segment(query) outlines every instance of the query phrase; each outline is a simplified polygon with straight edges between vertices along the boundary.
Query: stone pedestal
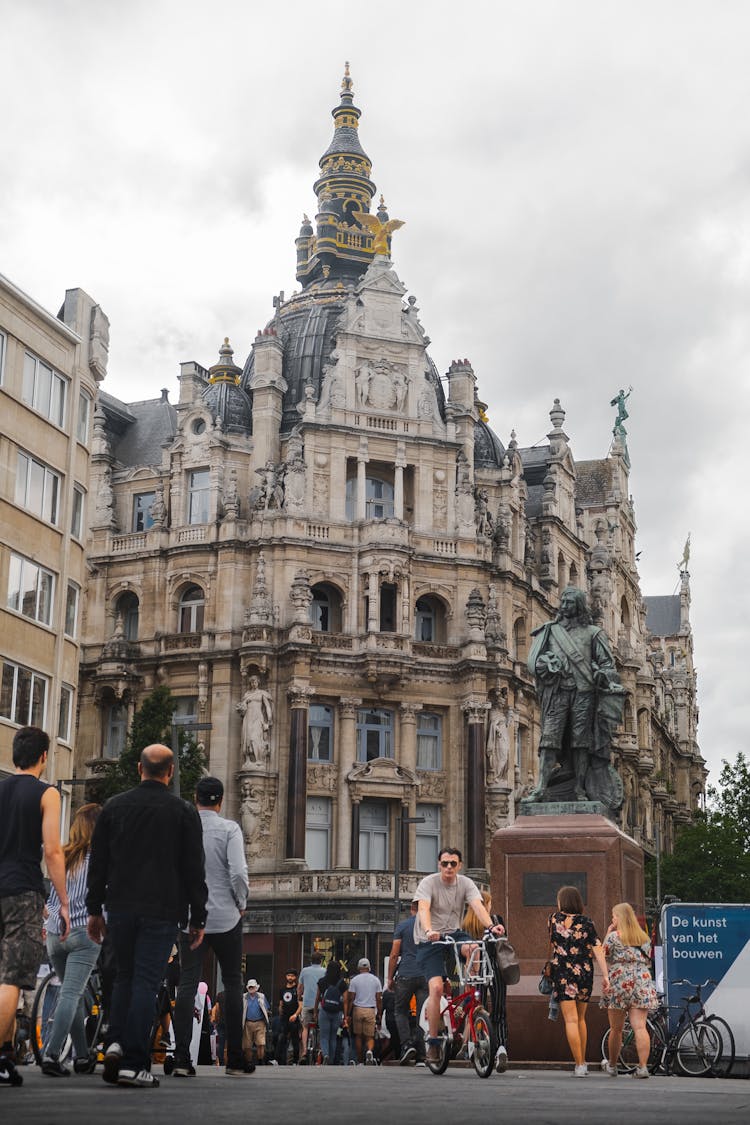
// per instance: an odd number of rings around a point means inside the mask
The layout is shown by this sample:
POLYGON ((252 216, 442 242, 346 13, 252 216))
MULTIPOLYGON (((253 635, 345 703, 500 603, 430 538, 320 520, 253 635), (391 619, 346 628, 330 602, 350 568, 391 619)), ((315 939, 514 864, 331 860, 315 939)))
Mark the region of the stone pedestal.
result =
MULTIPOLYGON (((521 981, 508 991, 509 1051, 512 1060, 566 1061, 570 1059, 561 1018, 556 1022, 548 1021, 548 1000, 537 992, 538 977, 548 954, 547 920, 556 907, 556 893, 562 885, 576 885, 581 892, 585 911, 593 920, 600 938, 604 937, 611 918, 611 906, 622 901, 630 901, 638 915, 644 912, 643 852, 639 845, 605 817, 589 812, 543 815, 535 807, 533 816, 520 816, 512 826, 495 832, 491 847, 491 881, 493 909, 504 917, 521 965, 521 981)), ((598 1008, 600 985, 597 971, 588 1015, 589 1041, 587 1056, 589 1062, 598 1061, 600 1038, 607 1023, 606 1013, 598 1008)))

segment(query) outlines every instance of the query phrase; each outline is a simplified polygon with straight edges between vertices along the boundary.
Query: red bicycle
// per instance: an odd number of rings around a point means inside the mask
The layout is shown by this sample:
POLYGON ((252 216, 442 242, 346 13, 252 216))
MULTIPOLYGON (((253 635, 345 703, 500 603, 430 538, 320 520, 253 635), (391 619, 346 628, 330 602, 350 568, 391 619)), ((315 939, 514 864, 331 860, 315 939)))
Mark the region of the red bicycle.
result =
POLYGON ((464 942, 457 942, 447 934, 440 939, 441 943, 453 947, 459 986, 459 994, 445 999, 441 1012, 443 1024, 439 1036, 438 1059, 426 1063, 433 1074, 442 1075, 446 1070, 451 1059, 463 1051, 472 1062, 479 1077, 486 1078, 492 1074, 497 1046, 496 1037, 489 1014, 483 1005, 483 991, 494 982, 494 972, 488 947, 490 940, 471 942, 476 948, 465 965, 459 949, 464 942))

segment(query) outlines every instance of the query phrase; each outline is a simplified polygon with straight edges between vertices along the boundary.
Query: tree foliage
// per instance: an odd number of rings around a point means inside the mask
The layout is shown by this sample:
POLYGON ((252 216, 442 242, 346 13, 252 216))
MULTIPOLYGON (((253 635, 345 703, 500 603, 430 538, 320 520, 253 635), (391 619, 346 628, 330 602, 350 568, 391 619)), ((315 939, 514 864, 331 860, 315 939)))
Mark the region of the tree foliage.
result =
MULTIPOLYGON (((168 688, 161 685, 149 694, 135 713, 124 750, 118 759, 108 763, 94 784, 97 800, 102 801, 116 794, 132 788, 139 783, 138 766, 142 749, 154 743, 162 743, 171 746, 173 716, 175 708, 175 700, 168 688)), ((179 761, 180 795, 187 800, 193 799, 197 782, 205 771, 207 764, 204 752, 187 731, 181 730, 179 737, 179 761)))
MULTIPOLYGON (((750 764, 741 751, 733 764, 723 760, 717 787, 709 787, 707 811, 695 815, 693 822, 680 830, 676 838, 673 853, 661 857, 661 893, 689 902, 750 903, 750 764)), ((655 861, 651 859, 647 865, 647 894, 655 898, 655 861)))

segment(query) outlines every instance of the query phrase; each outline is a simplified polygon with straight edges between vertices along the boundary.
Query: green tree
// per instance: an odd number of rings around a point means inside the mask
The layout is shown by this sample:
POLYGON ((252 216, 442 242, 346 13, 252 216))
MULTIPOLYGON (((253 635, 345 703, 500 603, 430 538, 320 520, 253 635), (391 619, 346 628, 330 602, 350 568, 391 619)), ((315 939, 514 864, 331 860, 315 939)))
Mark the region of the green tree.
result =
MULTIPOLYGON (((138 766, 141 752, 146 746, 160 742, 171 746, 171 734, 175 700, 168 688, 161 685, 145 697, 141 706, 135 713, 124 750, 118 759, 108 763, 94 784, 97 800, 104 801, 109 797, 132 788, 139 783, 138 766)), ((187 731, 181 729, 179 737, 179 759, 180 795, 187 800, 193 799, 197 782, 207 767, 206 755, 187 731)))
MULTIPOLYGON (((661 856, 661 895, 674 895, 681 901, 743 903, 750 902, 750 765, 741 751, 733 764, 723 760, 717 788, 708 788, 708 806, 705 813, 696 814, 692 823, 681 829, 677 835, 672 855, 661 856)), ((653 899, 656 894, 655 860, 649 859, 646 870, 647 894, 653 899)))

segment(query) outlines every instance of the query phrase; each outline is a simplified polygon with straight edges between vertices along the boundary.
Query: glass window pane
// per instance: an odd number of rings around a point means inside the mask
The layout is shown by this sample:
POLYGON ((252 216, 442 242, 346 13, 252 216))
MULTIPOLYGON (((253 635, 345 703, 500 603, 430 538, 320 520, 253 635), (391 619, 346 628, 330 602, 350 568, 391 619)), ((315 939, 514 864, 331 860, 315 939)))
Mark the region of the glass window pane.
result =
POLYGON ((13 664, 4 663, 2 673, 2 681, 0 687, 0 715, 5 718, 12 719, 13 696, 15 681, 15 675, 16 669, 13 664))
POLYGON ((22 390, 23 400, 30 405, 34 405, 34 390, 36 378, 36 359, 31 355, 27 353, 24 356, 23 382, 23 386, 22 390))
POLYGON ((71 534, 75 537, 80 539, 82 531, 83 501, 83 494, 77 487, 73 492, 73 502, 71 522, 71 534))
POLYGON ((77 438, 81 443, 86 444, 88 440, 90 405, 90 401, 87 395, 80 393, 79 398, 77 428, 77 438))
POLYGON ((57 734, 58 738, 66 742, 70 740, 70 726, 72 710, 73 692, 71 688, 63 685, 61 689, 58 724, 58 730, 57 734))
POLYGON ((45 723, 46 701, 46 690, 47 686, 45 678, 35 674, 32 679, 32 689, 31 714, 28 722, 32 725, 44 727, 45 723))
POLYGON ((39 591, 38 620, 43 623, 49 625, 51 621, 53 592, 53 576, 48 572, 40 570, 39 591))
POLYGON ((31 698, 32 676, 31 672, 27 669, 19 667, 17 671, 16 693, 13 720, 21 725, 29 725, 29 718, 31 698))
POLYGON ((65 400, 66 384, 64 380, 55 375, 52 379, 51 395, 49 416, 50 420, 61 427, 64 425, 65 411, 65 400))
POLYGON ((147 530, 153 526, 152 509, 155 498, 154 491, 134 496, 133 517, 133 525, 132 530, 136 532, 147 530))
POLYGON ((71 637, 75 637, 77 632, 77 627, 78 588, 74 583, 69 583, 67 589, 65 620, 65 633, 71 637))
POLYGON ((50 368, 44 364, 37 362, 36 383, 34 397, 34 405, 37 410, 50 418, 50 405, 52 378, 52 372, 50 368))
POLYGON ((8 608, 19 611, 21 606, 21 588, 23 564, 21 558, 15 555, 11 555, 9 566, 8 592, 7 603, 8 608))
POLYGON ((27 489, 26 503, 30 511, 39 516, 45 516, 44 505, 45 468, 36 461, 30 461, 27 489))

